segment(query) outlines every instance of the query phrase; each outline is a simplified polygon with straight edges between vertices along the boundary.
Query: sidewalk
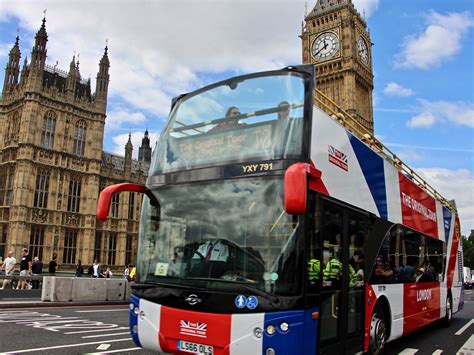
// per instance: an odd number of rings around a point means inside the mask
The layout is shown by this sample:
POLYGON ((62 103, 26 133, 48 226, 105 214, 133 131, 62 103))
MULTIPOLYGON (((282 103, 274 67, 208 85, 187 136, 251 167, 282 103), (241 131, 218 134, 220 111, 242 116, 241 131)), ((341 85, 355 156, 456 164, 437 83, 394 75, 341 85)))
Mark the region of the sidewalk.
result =
POLYGON ((0 290, 0 309, 11 308, 20 308, 43 307, 87 306, 104 305, 126 305, 130 302, 128 300, 114 301, 99 301, 59 302, 41 301, 41 294, 42 290, 16 290, 7 289, 3 290, 0 290))

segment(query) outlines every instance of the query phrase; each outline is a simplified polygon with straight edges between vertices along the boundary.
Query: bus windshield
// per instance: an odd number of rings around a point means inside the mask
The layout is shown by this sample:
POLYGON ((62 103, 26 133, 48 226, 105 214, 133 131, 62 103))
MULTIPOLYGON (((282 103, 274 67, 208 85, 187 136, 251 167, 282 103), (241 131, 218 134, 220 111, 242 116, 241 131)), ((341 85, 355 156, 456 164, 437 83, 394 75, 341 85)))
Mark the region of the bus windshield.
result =
POLYGON ((167 172, 252 159, 264 160, 290 158, 297 158, 301 157, 303 129, 303 113, 305 86, 304 79, 297 74, 285 72, 277 75, 254 77, 246 79, 231 79, 209 89, 186 96, 178 101, 171 113, 168 124, 161 136, 155 154, 155 163, 151 171, 151 175, 167 172))
POLYGON ((232 283, 239 283, 255 290, 273 294, 288 295, 298 292, 296 272, 297 264, 297 221, 285 212, 283 206, 283 178, 270 178, 249 178, 166 187, 152 190, 160 201, 160 209, 151 206, 145 197, 143 206, 140 230, 138 273, 138 282, 166 284, 232 291, 232 283))

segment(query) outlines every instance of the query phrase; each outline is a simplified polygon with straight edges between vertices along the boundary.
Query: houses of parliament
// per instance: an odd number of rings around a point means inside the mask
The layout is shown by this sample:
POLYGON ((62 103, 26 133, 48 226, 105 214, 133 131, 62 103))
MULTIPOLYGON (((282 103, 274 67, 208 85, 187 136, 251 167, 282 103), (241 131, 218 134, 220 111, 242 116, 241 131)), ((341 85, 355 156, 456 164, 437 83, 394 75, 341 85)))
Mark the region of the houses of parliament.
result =
POLYGON ((32 255, 47 263, 55 253, 64 269, 72 269, 79 258, 85 264, 91 264, 95 258, 111 267, 124 265, 134 261, 137 245, 141 196, 135 193, 121 194, 114 197, 110 210, 110 217, 106 223, 97 222, 96 211, 99 193, 105 186, 126 181, 145 184, 151 157, 150 139, 146 130, 140 147, 138 161, 132 158, 133 147, 130 138, 124 148, 124 157, 103 151, 103 140, 109 82, 109 60, 107 46, 99 63, 94 94, 91 88, 91 79, 85 80, 81 77, 78 60, 73 56, 67 72, 46 64, 48 38, 45 18, 36 35, 29 62, 26 57, 22 64, 18 36, 9 53, 0 103, 0 257, 4 258, 9 250, 18 258, 23 247, 27 247, 32 255))
MULTIPOLYGON (((139 151, 138 160, 132 160, 132 146, 130 138, 126 145, 124 158, 103 151, 103 140, 109 81, 109 62, 107 46, 100 61, 93 94, 90 80, 84 80, 80 74, 78 61, 73 57, 67 72, 46 64, 48 38, 44 20, 37 33, 29 62, 25 58, 22 67, 18 36, 8 58, 0 105, 0 258, 10 250, 19 257, 21 248, 27 247, 32 255, 46 262, 56 253, 61 265, 72 268, 79 258, 86 265, 97 259, 103 264, 119 267, 134 261, 137 245, 141 196, 135 193, 123 193, 113 198, 107 222, 97 222, 96 211, 99 193, 105 186, 126 181, 145 184, 151 157, 150 139, 146 130, 139 151)), ((317 73, 317 88, 344 109, 369 131, 373 133, 373 115, 372 102, 373 80, 371 42, 365 19, 357 12, 351 0, 317 0, 316 5, 305 17, 300 37, 302 42, 302 63, 315 65, 317 73)))

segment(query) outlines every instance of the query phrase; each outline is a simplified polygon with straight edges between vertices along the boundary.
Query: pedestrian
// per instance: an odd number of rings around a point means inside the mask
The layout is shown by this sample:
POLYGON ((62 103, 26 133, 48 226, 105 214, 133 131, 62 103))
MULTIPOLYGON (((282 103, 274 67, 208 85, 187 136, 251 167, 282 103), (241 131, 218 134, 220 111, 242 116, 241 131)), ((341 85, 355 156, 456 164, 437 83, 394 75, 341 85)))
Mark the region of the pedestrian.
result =
POLYGON ((123 273, 124 278, 128 281, 129 281, 130 273, 130 265, 126 265, 126 266, 123 273))
POLYGON ((110 269, 110 267, 106 267, 106 271, 102 274, 102 277, 107 278, 112 278, 112 274, 113 275, 110 269))
POLYGON ((54 276, 55 276, 56 272, 58 268, 57 259, 57 255, 58 254, 54 253, 52 259, 49 263, 48 269, 49 275, 54 276))
POLYGON ((133 262, 130 266, 130 271, 129 280, 131 281, 135 281, 136 272, 136 268, 133 262))
POLYGON ((84 273, 84 268, 83 270, 82 264, 80 259, 79 258, 76 265, 76 269, 75 276, 78 277, 82 277, 84 273))
MULTIPOLYGON (((32 269, 32 259, 30 254, 29 253, 27 248, 23 248, 21 254, 22 252, 22 257, 20 263, 20 276, 23 277, 28 276, 26 275, 31 275, 32 269)), ((30 287, 29 283, 27 282, 26 278, 20 278, 19 283, 17 289, 26 289, 30 287)))
POLYGON ((93 264, 92 267, 92 272, 91 277, 93 278, 97 278, 102 277, 102 272, 101 267, 97 259, 95 259, 93 264))
MULTIPOLYGON (((7 258, 4 260, 2 268, 5 272, 5 276, 13 276, 14 270, 14 268, 16 264, 16 260, 13 256, 13 252, 9 251, 7 254, 7 258)), ((1 289, 4 290, 5 286, 11 283, 11 280, 7 279, 3 280, 3 284, 1 289)))
MULTIPOLYGON (((38 256, 35 256, 33 260, 32 267, 32 274, 35 276, 41 275, 42 273, 43 268, 43 264, 39 258, 38 256)), ((32 280, 32 288, 35 289, 39 289, 40 284, 40 280, 32 280)))

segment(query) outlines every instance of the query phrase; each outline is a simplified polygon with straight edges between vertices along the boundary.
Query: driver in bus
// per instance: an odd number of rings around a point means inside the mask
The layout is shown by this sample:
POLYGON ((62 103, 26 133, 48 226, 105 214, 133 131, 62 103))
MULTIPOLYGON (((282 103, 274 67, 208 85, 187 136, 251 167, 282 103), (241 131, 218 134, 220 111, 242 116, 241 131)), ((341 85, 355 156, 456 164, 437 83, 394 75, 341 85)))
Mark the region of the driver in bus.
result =
POLYGON ((223 243, 223 241, 219 239, 212 239, 205 242, 198 247, 197 251, 193 255, 192 259, 196 260, 202 259, 208 261, 219 261, 226 262, 229 256, 229 249, 227 245, 223 243))

